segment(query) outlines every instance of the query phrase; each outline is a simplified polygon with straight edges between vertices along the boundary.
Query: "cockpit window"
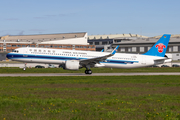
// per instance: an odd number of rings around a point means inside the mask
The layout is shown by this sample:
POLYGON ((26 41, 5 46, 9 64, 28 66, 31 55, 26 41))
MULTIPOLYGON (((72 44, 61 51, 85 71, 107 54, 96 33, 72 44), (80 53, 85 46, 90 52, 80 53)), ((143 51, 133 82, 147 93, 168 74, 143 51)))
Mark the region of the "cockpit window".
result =
POLYGON ((13 52, 18 53, 20 51, 16 50, 13 50, 13 52))

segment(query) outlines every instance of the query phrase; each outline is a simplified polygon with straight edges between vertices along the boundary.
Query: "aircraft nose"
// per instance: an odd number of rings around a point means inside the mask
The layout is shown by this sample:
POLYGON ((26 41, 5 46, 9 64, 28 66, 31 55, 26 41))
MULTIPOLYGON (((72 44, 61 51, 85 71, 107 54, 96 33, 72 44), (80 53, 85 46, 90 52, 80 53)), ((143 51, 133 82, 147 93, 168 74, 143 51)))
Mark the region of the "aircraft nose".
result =
POLYGON ((10 56, 10 54, 9 52, 6 56, 6 58, 8 58, 9 60, 10 56))

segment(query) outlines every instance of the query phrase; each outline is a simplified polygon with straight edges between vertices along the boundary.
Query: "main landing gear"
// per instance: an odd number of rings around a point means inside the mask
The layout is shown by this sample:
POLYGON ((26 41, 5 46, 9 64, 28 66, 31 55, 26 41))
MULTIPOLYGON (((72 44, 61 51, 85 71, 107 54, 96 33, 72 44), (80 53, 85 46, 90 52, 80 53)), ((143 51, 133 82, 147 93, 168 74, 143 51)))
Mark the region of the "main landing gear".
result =
POLYGON ((92 72, 89 68, 89 70, 85 70, 85 74, 92 74, 92 72))
POLYGON ((92 72, 90 68, 90 65, 86 65, 85 75, 86 74, 92 74, 92 72))

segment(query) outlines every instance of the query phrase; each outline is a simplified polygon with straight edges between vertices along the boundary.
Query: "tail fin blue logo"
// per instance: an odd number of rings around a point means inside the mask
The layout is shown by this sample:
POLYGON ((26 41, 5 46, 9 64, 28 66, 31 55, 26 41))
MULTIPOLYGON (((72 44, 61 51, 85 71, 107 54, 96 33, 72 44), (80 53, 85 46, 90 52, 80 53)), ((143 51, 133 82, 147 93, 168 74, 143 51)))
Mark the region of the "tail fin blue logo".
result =
POLYGON ((156 48, 158 48, 158 52, 161 53, 162 53, 164 48, 166 48, 166 46, 162 43, 158 43, 160 44, 156 45, 156 48))

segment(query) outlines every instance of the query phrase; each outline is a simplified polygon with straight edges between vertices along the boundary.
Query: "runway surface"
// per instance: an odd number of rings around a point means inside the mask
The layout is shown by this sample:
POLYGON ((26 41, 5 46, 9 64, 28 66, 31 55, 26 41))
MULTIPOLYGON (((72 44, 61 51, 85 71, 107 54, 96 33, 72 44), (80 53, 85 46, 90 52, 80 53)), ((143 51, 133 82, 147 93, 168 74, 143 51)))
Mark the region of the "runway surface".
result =
POLYGON ((180 72, 173 73, 167 72, 169 73, 94 73, 90 75, 87 75, 83 73, 24 73, 8 74, 0 74, 0 77, 10 76, 11 77, 19 76, 21 77, 36 76, 132 76, 147 75, 180 75, 180 72))

